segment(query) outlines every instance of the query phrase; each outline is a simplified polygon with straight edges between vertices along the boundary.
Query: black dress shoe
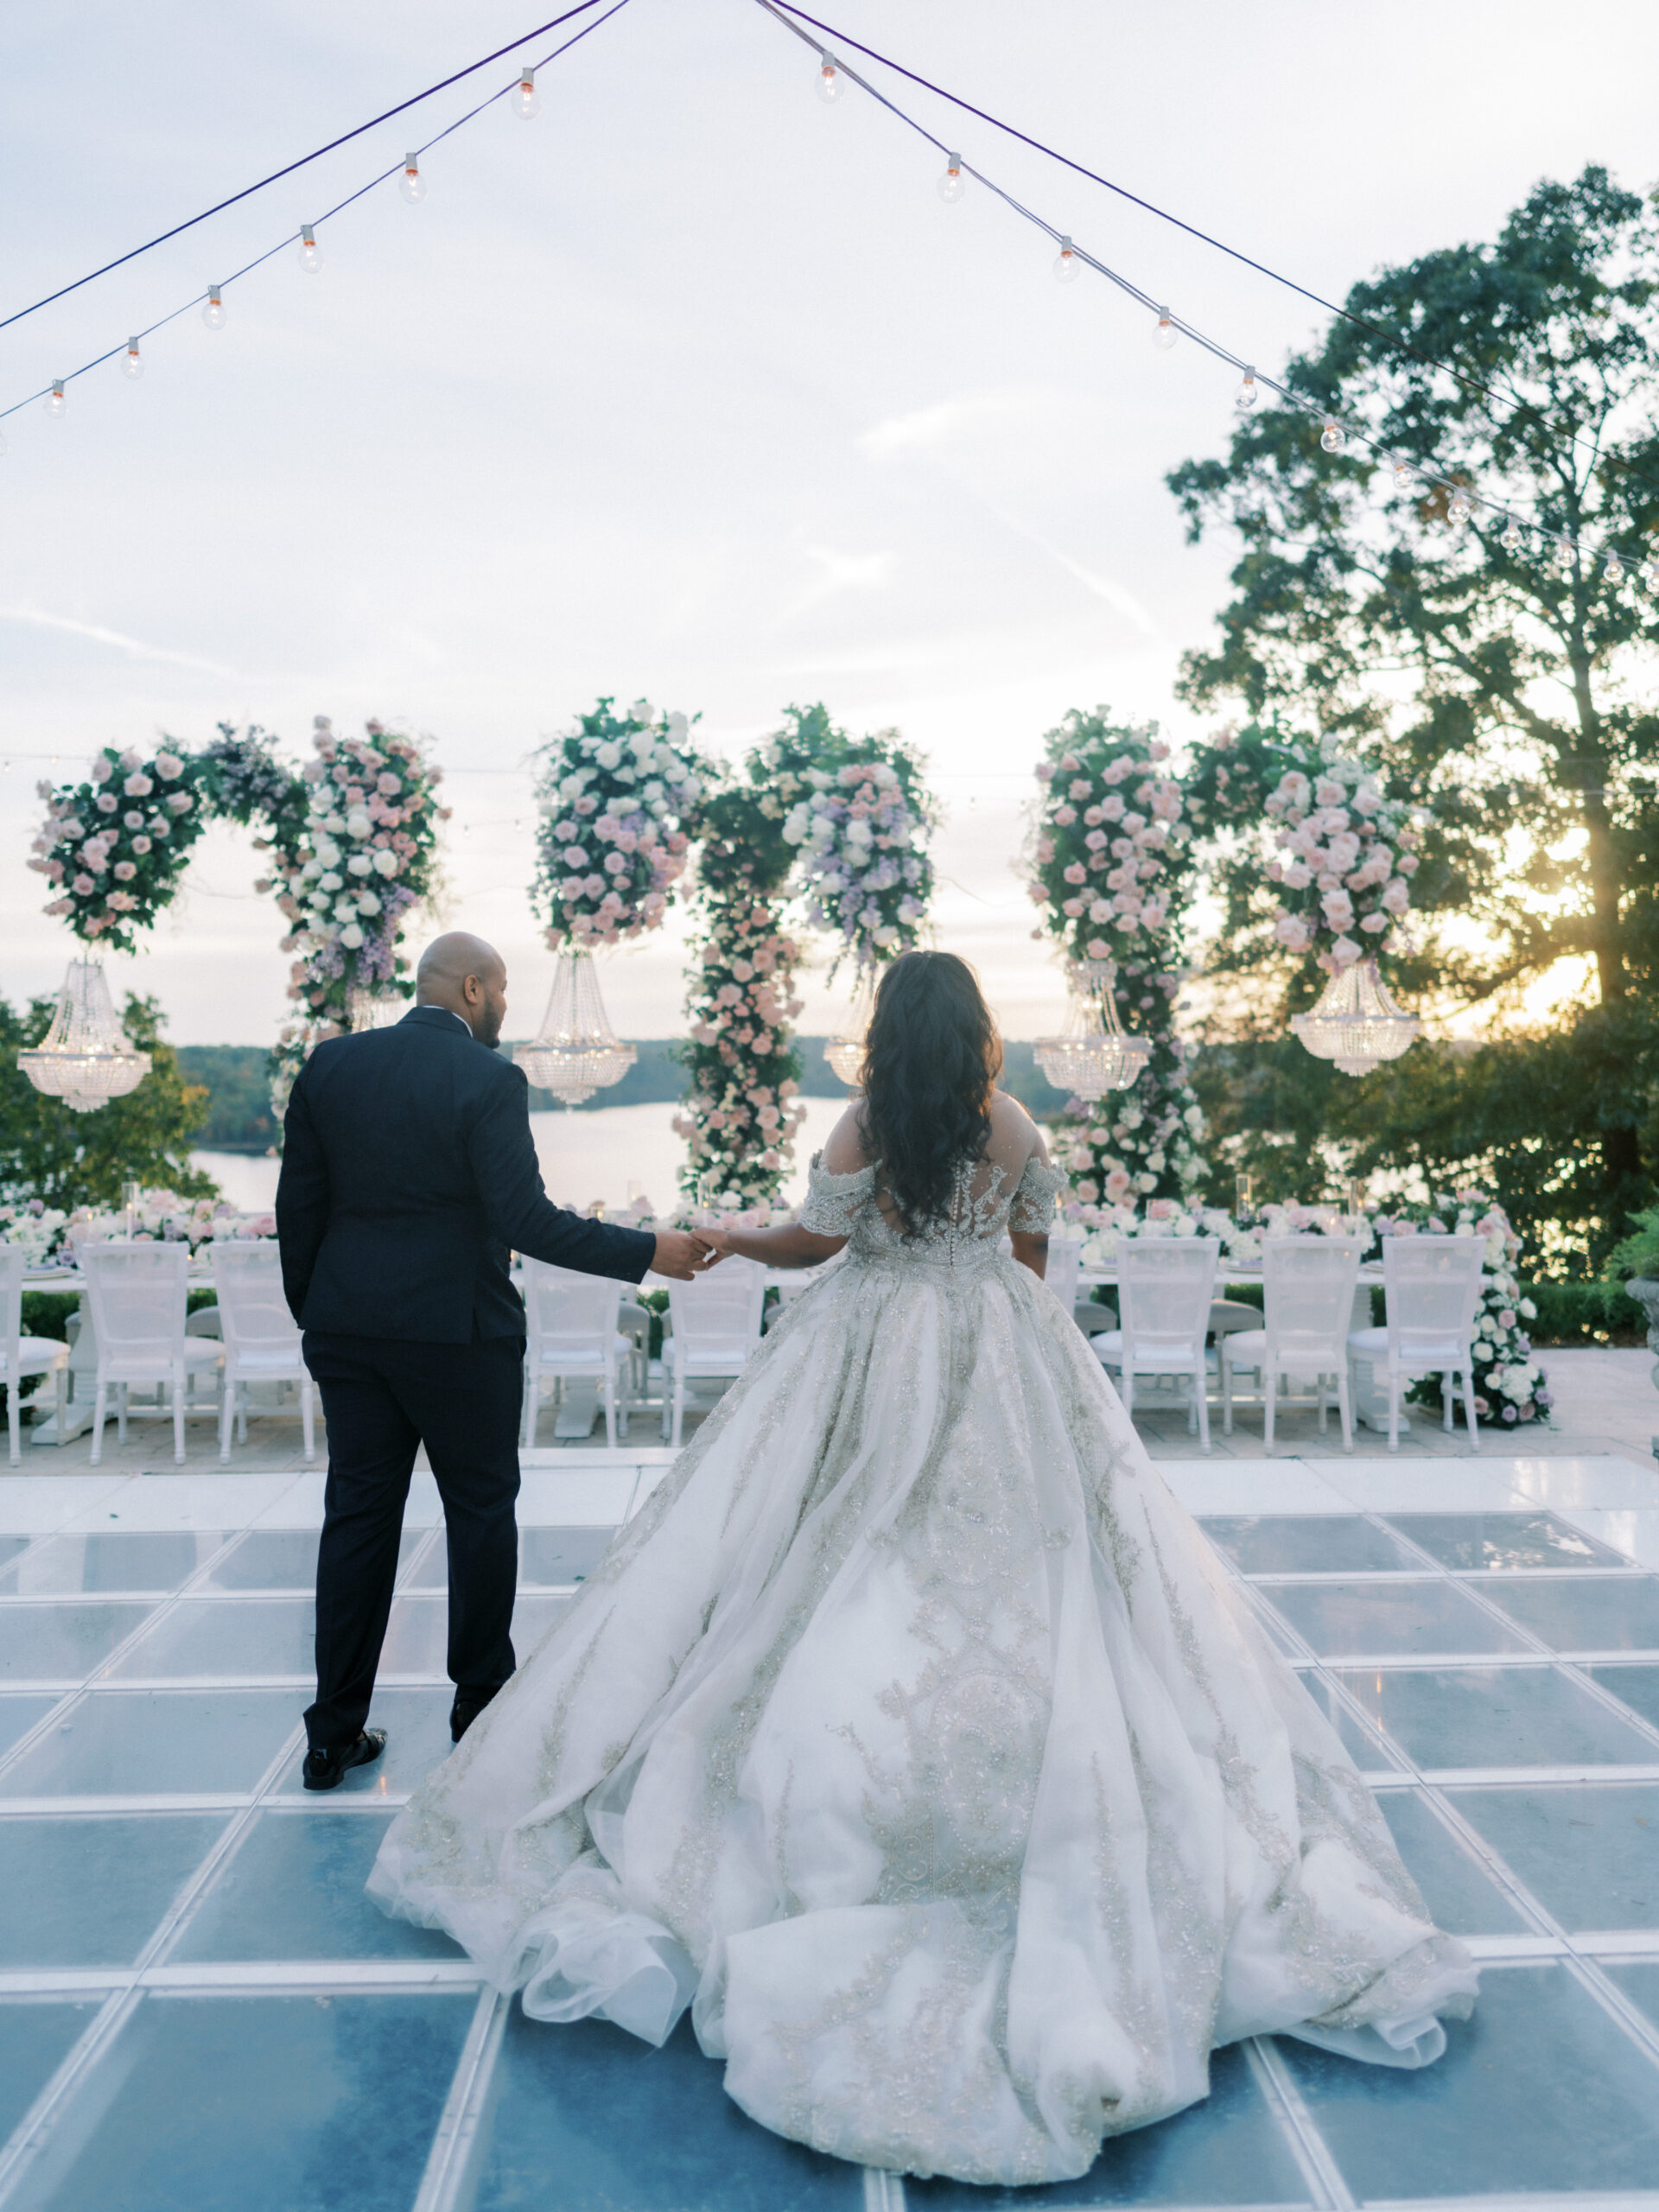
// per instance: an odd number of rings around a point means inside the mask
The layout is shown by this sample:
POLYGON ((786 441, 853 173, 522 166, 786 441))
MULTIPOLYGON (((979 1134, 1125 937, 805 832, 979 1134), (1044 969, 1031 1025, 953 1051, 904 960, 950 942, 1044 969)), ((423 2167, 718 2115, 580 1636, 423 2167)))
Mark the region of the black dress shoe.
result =
POLYGON ((458 1744, 472 1724, 498 1694, 499 1685, 482 1689, 457 1688, 450 1715, 452 1741, 458 1744))
POLYGON ((387 1739, 385 1730, 373 1729, 360 1732, 354 1743, 335 1749, 315 1747, 308 1751, 302 1767, 302 1784, 307 1790, 318 1791, 336 1788, 349 1770, 377 1761, 384 1751, 387 1739))

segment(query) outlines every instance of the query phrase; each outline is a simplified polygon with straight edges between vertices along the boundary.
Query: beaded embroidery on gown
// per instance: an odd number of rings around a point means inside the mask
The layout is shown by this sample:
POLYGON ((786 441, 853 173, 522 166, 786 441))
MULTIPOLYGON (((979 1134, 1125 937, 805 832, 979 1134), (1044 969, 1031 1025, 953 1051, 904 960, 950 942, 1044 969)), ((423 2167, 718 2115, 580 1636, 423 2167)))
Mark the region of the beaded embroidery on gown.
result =
POLYGON ((368 1888, 386 1910, 448 1931, 538 2020, 601 2016, 660 2044, 685 2009, 740 2107, 780 2134, 876 2168, 1015 2185, 1076 2178, 1103 2141, 1203 2098, 1213 2047, 1272 2031, 1392 2066, 1426 2064, 1445 2046, 1437 2015, 1467 2016, 1478 1986, 1467 1952, 1434 1927, 1351 1760, 1156 1473, 1102 1368, 1051 1292, 999 1249, 1001 1230, 1046 1228, 1064 1177, 1033 1160, 1016 1184, 982 1160, 935 1232, 903 1236, 878 1207, 875 1170, 812 1175, 804 1226, 849 1239, 842 1261, 792 1303, 556 1625, 391 1827, 368 1888))

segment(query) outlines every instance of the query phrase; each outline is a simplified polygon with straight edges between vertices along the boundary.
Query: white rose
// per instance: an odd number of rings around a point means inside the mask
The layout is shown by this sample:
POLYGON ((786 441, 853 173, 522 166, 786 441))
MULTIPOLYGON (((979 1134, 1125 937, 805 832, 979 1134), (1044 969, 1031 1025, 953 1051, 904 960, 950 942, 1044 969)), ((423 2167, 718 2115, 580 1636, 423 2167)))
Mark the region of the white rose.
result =
POLYGON ((365 891, 358 894, 356 901, 357 910, 359 914, 374 915, 381 911, 381 902, 373 892, 365 891))
POLYGON ((361 877, 369 874, 372 869, 372 862, 369 855, 359 853, 353 855, 346 864, 348 872, 355 876, 361 877))
POLYGON ((373 826, 368 813, 356 809, 346 817, 345 827, 347 833, 354 839, 361 840, 366 838, 372 834, 373 826))
POLYGON ((613 771, 620 766, 622 758, 622 752, 620 745, 613 741, 607 741, 595 747, 594 759, 599 766, 607 771, 613 771))
POLYGON ((332 868, 337 864, 340 857, 339 848, 329 840, 320 841, 316 848, 316 857, 325 868, 332 868))
POLYGON ((331 868, 318 879, 318 888, 326 893, 333 893, 343 887, 343 878, 331 868))
POLYGON ((356 923, 353 921, 340 931, 340 942, 349 950, 359 949, 365 941, 365 932, 356 923))
POLYGON ((373 853, 372 864, 375 872, 388 879, 398 874, 400 864, 398 855, 390 849, 381 849, 373 853))

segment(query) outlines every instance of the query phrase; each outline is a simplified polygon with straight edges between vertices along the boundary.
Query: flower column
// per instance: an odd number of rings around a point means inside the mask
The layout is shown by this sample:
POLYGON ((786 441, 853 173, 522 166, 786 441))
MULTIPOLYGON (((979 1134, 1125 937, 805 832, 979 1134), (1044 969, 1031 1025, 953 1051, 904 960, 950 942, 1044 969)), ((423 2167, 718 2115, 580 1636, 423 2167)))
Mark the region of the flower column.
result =
POLYGON ((1092 1227, 1110 1222, 1111 1209, 1188 1196, 1206 1170, 1199 1151, 1204 1118, 1185 1073, 1185 1045, 1174 1030, 1174 1005, 1180 986, 1179 940, 1192 890, 1191 840, 1180 785, 1166 766, 1171 753, 1153 726, 1119 726, 1074 710, 1048 735, 1036 773, 1041 789, 1027 853, 1031 897, 1045 912, 1035 937, 1047 936, 1070 961, 1115 961, 1116 1007, 1124 1030, 1153 1039, 1152 1056, 1134 1085, 1090 1105, 1073 1100, 1058 1143, 1058 1159, 1070 1171, 1084 1222, 1092 1227))

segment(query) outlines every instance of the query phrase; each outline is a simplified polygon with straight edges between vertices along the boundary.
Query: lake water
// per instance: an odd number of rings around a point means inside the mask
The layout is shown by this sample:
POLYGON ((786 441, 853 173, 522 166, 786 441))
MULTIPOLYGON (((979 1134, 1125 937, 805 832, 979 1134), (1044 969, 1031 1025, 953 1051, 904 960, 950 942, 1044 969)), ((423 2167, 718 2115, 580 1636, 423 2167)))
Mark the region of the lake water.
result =
MULTIPOLYGON (((584 1111, 532 1113, 530 1118, 546 1186, 554 1201, 582 1210, 597 1198, 619 1213, 627 1205, 630 1185, 638 1183, 656 1207, 667 1210, 678 1202, 677 1174, 685 1154, 684 1141, 671 1128, 676 1105, 665 1102, 584 1111)), ((243 1211, 265 1211, 273 1205, 280 1163, 275 1158, 200 1150, 192 1161, 213 1176, 229 1201, 243 1211)), ((796 1142, 794 1174, 784 1195, 791 1204, 804 1197, 808 1161, 822 1147, 844 1107, 845 1100, 807 1098, 807 1118, 796 1142)))

